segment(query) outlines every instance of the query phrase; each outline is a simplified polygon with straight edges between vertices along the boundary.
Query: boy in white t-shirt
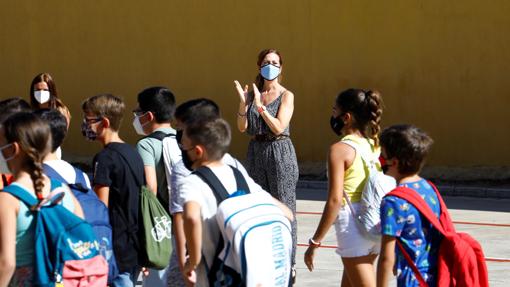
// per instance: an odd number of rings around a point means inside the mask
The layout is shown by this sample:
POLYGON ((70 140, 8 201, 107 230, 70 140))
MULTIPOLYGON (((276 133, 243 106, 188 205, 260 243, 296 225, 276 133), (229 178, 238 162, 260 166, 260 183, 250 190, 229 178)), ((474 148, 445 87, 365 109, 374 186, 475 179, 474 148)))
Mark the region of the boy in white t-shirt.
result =
MULTIPOLYGON (((184 267, 184 272, 189 278, 193 277, 196 270, 196 286, 208 286, 206 266, 211 266, 220 236, 220 231, 215 218, 217 210, 217 202, 212 190, 198 175, 192 174, 184 179, 181 191, 184 202, 184 226, 189 256, 184 267)), ((231 137, 231 132, 228 123, 220 118, 186 126, 181 142, 183 154, 183 158, 187 158, 192 164, 191 166, 194 170, 202 166, 208 166, 220 180, 229 194, 234 193, 237 189, 234 173, 231 167, 222 163, 222 158, 229 148, 231 137)), ((250 177, 245 177, 251 193, 264 192, 250 177)), ((287 217, 292 218, 292 212, 275 200, 287 217)))

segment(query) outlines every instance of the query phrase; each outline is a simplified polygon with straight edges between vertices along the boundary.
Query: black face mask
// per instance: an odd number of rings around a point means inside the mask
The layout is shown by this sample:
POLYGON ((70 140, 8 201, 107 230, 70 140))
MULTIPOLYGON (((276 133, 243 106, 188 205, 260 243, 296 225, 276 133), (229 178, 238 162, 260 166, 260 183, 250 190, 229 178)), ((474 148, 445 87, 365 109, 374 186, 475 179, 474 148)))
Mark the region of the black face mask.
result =
POLYGON ((192 166, 194 162, 190 159, 189 155, 188 155, 186 150, 182 150, 181 148, 182 158, 182 160, 184 165, 187 169, 191 171, 193 170, 192 166))
POLYGON ((183 134, 183 130, 177 130, 176 133, 176 140, 179 145, 181 142, 181 141, 183 134))
MULTIPOLYGON (((192 168, 193 162, 188 155, 186 150, 181 149, 182 159, 184 165, 187 169, 191 171, 193 170, 192 168)), ((181 142, 183 134, 183 131, 181 130, 177 130, 176 133, 176 140, 179 145, 179 147, 181 146, 181 142)))
POLYGON ((342 134, 342 130, 344 126, 344 123, 342 119, 342 115, 340 115, 336 117, 336 118, 332 116, 330 119, 330 124, 331 128, 335 133, 336 134, 340 136, 342 134))

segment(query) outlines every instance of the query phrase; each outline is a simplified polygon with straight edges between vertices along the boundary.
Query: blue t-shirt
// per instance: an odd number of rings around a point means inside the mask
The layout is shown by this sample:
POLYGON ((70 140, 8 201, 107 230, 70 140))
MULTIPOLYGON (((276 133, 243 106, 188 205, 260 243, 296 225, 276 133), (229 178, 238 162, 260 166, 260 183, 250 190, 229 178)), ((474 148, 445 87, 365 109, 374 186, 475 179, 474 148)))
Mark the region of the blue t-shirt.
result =
MULTIPOLYGON (((442 236, 416 208, 405 200, 394 196, 389 196, 384 198, 381 204, 381 221, 382 233, 389 236, 396 237, 402 244, 407 252, 413 260, 424 278, 430 286, 436 286, 438 251, 442 236)), ((411 188, 420 194, 438 218, 440 214, 440 205, 436 194, 434 190, 426 180, 422 179, 415 182, 401 184, 400 186, 411 188)), ((397 286, 419 286, 412 269, 408 264, 404 257, 396 245, 397 286)))

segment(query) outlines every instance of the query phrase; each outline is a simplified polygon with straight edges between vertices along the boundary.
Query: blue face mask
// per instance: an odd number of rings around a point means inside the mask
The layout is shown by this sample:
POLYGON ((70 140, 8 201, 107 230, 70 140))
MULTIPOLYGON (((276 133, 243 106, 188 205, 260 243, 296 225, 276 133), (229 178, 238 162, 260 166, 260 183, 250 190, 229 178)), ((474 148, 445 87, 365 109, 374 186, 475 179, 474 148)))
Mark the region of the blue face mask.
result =
POLYGON ((280 72, 280 67, 276 66, 272 64, 267 64, 263 66, 262 66, 260 70, 260 73, 262 77, 266 80, 271 81, 275 79, 279 76, 280 72))

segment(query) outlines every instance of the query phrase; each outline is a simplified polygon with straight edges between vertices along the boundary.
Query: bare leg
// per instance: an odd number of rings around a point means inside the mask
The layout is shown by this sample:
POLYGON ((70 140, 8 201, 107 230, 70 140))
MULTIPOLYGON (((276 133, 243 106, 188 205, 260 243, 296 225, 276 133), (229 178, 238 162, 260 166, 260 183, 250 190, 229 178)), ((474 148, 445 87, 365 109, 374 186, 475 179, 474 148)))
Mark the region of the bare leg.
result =
POLYGON ((350 281, 348 277, 347 272, 344 267, 343 275, 342 276, 341 287, 351 287, 350 281))
POLYGON ((344 266, 344 275, 342 281, 342 287, 344 287, 343 283, 344 279, 349 279, 351 285, 344 285, 348 287, 352 286, 367 287, 372 287, 376 286, 376 280, 374 264, 377 255, 368 255, 366 256, 347 258, 342 257, 342 261, 344 266))

